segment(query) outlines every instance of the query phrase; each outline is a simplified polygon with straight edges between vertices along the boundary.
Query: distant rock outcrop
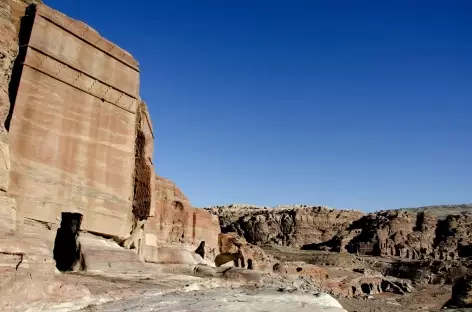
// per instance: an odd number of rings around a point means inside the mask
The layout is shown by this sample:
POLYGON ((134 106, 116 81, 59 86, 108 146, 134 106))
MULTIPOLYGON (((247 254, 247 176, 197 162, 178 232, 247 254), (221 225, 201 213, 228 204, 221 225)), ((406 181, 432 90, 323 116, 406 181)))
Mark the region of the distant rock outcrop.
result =
POLYGON ((417 213, 400 210, 391 210, 367 215, 354 222, 347 230, 340 233, 324 245, 331 247, 335 251, 345 251, 356 253, 390 257, 396 257, 417 260, 430 259, 451 260, 472 255, 472 233, 470 229, 472 225, 472 215, 450 215, 438 220, 436 216, 427 211, 417 213))
POLYGON ((252 244, 259 245, 270 244, 293 247, 303 247, 307 245, 325 242, 331 239, 339 232, 348 228, 353 221, 357 220, 365 214, 358 211, 348 210, 337 210, 319 206, 284 206, 272 208, 252 206, 232 205, 228 206, 220 206, 205 208, 213 214, 218 216, 222 232, 235 232, 252 244))
POLYGON ((415 260, 425 260, 429 259, 444 260, 452 260, 472 256, 472 215, 461 209, 455 214, 444 215, 439 216, 435 209, 432 214, 428 209, 410 210, 403 209, 382 211, 365 215, 358 211, 336 210, 323 207, 297 206, 289 206, 272 208, 240 205, 231 205, 205 208, 219 217, 222 233, 229 232, 236 232, 250 243, 260 245, 268 244, 309 249, 356 253, 378 256, 393 257, 415 260))

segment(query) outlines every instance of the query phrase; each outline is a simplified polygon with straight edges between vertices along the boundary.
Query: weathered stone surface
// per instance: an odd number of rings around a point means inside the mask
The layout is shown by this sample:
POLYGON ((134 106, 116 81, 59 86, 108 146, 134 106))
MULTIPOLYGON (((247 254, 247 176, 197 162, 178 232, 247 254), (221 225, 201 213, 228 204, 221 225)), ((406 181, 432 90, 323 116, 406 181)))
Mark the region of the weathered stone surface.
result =
POLYGON ((199 255, 194 252, 183 247, 171 246, 173 247, 158 247, 150 248, 145 251, 145 261, 158 264, 185 264, 189 265, 206 264, 210 264, 210 263, 201 258, 199 255))
POLYGON ((138 256, 135 252, 120 247, 116 242, 91 235, 82 234, 79 238, 81 245, 81 250, 85 260, 85 268, 87 272, 95 273, 102 273, 106 272, 112 274, 136 272, 140 270, 144 270, 144 265, 140 260, 138 256))
POLYGON ((39 285, 44 281, 50 280, 54 277, 55 265, 52 252, 54 245, 54 241, 55 231, 48 229, 45 225, 32 222, 19 222, 14 235, 10 234, 8 235, 0 234, 0 277, 0 298, 6 298, 11 294, 17 297, 23 295, 23 299, 40 297, 46 289, 39 285))
POLYGON ((34 23, 23 69, 10 127, 11 149, 11 175, 10 192, 17 201, 17 215, 47 222, 57 222, 62 211, 79 212, 84 215, 82 229, 120 238, 126 238, 131 231, 133 218, 132 211, 135 146, 135 126, 139 87, 139 74, 136 63, 130 64, 129 55, 80 23, 43 5, 39 5, 35 14, 31 13, 34 23))
POLYGON ((271 244, 294 247, 302 247, 306 245, 324 242, 329 240, 339 232, 345 229, 354 221, 360 218, 363 214, 357 211, 337 210, 317 206, 311 207, 295 206, 270 208, 250 206, 231 205, 206 208, 211 212, 219 217, 220 224, 223 232, 237 232, 240 236, 245 238, 249 243, 258 245, 271 244))
POLYGON ((182 293, 177 292, 166 294, 162 296, 142 296, 138 298, 116 302, 109 303, 96 307, 94 311, 107 312, 127 311, 132 310, 136 312, 159 311, 175 311, 188 312, 192 311, 211 312, 219 311, 232 312, 250 311, 255 312, 269 311, 276 312, 296 311, 305 312, 346 312, 335 298, 325 293, 318 293, 314 294, 302 292, 296 292, 286 293, 268 288, 252 290, 244 289, 228 289, 224 288, 206 289, 198 285, 194 285, 195 291, 182 293))
POLYGON ((4 235, 6 233, 11 233, 15 231, 16 227, 16 204, 14 200, 5 194, 1 194, 0 197, 0 235, 4 235))
MULTIPOLYGON (((195 250, 201 241, 205 241, 205 256, 212 260, 216 255, 218 248, 218 242, 217 238, 220 231, 219 225, 217 219, 214 219, 210 213, 204 210, 193 208, 187 198, 178 188, 174 183, 167 179, 157 176, 155 183, 155 211, 154 216, 150 217, 145 225, 146 249, 152 249, 158 246, 163 246, 170 245, 187 247, 188 249, 195 250)), ((145 254, 155 254, 155 251, 149 251, 145 254)))

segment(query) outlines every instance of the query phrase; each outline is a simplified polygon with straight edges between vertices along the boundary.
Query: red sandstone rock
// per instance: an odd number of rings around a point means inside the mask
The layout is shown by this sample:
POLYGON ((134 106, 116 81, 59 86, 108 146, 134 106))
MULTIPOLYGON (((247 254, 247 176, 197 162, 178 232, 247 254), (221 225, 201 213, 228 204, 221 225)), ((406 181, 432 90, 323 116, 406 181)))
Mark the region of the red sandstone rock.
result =
POLYGON ((205 241, 205 258, 213 259, 217 252, 218 246, 218 235, 220 231, 219 225, 217 219, 212 217, 210 213, 202 209, 193 208, 187 198, 175 184, 167 179, 157 176, 155 187, 154 216, 150 217, 145 225, 146 241, 146 261, 153 262, 157 261, 156 247, 165 245, 184 246, 193 250, 199 245, 201 241, 205 241))
POLYGON ((138 107, 139 77, 137 66, 128 53, 115 46, 80 22, 74 20, 44 5, 38 5, 36 12, 30 11, 29 18, 34 20, 30 41, 21 43, 25 50, 24 63, 10 126, 11 152, 10 194, 15 198, 17 205, 17 216, 53 223, 57 222, 62 211, 80 212, 84 215, 82 227, 87 230, 124 239, 131 231, 133 224, 132 206, 135 162, 136 112, 138 107))

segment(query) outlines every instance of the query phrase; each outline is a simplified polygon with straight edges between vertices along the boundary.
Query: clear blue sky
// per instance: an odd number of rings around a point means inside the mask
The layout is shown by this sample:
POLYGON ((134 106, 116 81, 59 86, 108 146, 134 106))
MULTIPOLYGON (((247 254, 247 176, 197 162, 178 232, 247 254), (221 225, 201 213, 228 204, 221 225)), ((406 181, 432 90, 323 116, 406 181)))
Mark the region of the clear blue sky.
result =
POLYGON ((50 0, 45 3, 75 18, 85 21, 109 39, 132 53, 141 65, 141 94, 149 106, 155 130, 155 161, 157 173, 174 180, 196 206, 232 203, 248 203, 260 205, 293 204, 322 204, 337 208, 353 208, 367 211, 432 204, 472 203, 472 1, 248 1, 172 1, 50 0))

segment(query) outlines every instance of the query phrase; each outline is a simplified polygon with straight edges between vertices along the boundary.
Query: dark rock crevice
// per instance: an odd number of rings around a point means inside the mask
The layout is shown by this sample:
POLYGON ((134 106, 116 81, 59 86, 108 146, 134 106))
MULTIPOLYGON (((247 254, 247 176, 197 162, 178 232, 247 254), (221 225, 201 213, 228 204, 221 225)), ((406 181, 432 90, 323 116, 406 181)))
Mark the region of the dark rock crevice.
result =
POLYGON ((137 111, 136 130, 135 155, 134 193, 133 202, 133 214, 136 219, 140 221, 145 220, 149 217, 151 206, 151 177, 152 171, 146 160, 146 146, 148 143, 141 126, 141 110, 137 111))

